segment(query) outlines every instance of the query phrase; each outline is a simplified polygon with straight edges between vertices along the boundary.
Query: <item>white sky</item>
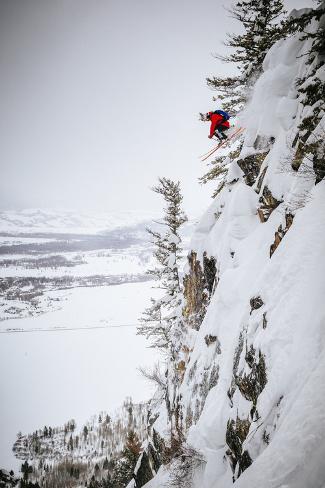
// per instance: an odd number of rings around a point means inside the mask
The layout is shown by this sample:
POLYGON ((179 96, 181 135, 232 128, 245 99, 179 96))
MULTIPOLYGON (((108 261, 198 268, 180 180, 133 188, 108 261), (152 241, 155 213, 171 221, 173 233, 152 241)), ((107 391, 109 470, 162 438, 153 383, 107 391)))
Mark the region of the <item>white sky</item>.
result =
MULTIPOLYGON (((206 75, 223 73, 227 68, 211 56, 213 52, 220 52, 226 33, 237 28, 222 6, 230 6, 231 1, 198 0, 50 0, 1 0, 0 5, 0 68, 1 74, 0 149, 1 173, 0 208, 48 207, 110 211, 159 209, 162 202, 150 190, 159 175, 181 180, 187 210, 196 216, 207 206, 211 189, 199 186, 197 179, 206 169, 197 157, 212 145, 207 138, 208 126, 198 121, 198 112, 210 110, 213 93, 205 85, 206 75)), ((310 5, 312 0, 290 0, 285 3, 289 9, 310 5)))

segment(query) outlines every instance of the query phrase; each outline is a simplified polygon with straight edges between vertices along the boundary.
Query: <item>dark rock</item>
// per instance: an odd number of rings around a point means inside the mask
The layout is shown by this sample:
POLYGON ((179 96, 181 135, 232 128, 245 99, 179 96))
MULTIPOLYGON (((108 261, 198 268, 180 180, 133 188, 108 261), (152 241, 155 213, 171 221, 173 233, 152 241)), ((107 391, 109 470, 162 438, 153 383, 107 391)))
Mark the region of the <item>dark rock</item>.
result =
POLYGON ((264 186, 263 192, 261 197, 260 197, 259 201, 261 205, 258 210, 258 214, 260 218, 261 222, 266 222, 271 214, 274 210, 276 208, 280 205, 281 201, 277 200, 272 194, 270 190, 269 190, 267 186, 264 186))
POLYGON ((229 448, 226 453, 231 461, 231 466, 234 473, 238 464, 238 478, 242 473, 243 471, 249 467, 252 462, 251 458, 247 450, 243 451, 242 447, 243 443, 247 437, 250 428, 251 422, 247 419, 241 419, 237 417, 236 421, 232 419, 228 420, 226 434, 226 442, 229 448))
POLYGON ((245 360, 249 367, 252 368, 254 364, 255 358, 255 350, 253 346, 251 345, 249 350, 246 351, 245 360))
POLYGON ((217 354, 221 354, 221 350, 220 343, 217 337, 218 336, 216 336, 209 334, 210 335, 206 335, 204 339, 207 346, 211 346, 210 345, 215 343, 216 345, 216 350, 217 354))
POLYGON ((212 295, 214 287, 216 276, 217 269, 216 268, 216 260, 212 255, 209 259, 206 252, 204 252, 203 259, 203 268, 206 287, 208 289, 210 296, 212 295))
POLYGON ((208 301, 208 294, 205 287, 205 280, 203 271, 200 262, 197 258, 197 254, 193 251, 188 255, 188 260, 190 267, 189 273, 185 275, 183 280, 184 288, 185 305, 183 309, 183 315, 187 320, 189 326, 197 330, 199 329, 205 314, 208 301))
POLYGON ((238 369, 240 357, 242 353, 244 345, 244 336, 242 331, 239 336, 238 345, 236 348, 234 357, 233 366, 233 374, 232 378, 231 385, 227 393, 227 394, 232 406, 232 398, 235 392, 236 388, 236 380, 238 372, 238 369))
POLYGON ((259 193, 261 189, 266 172, 268 167, 266 166, 262 171, 258 179, 256 187, 256 193, 259 193))
POLYGON ((219 376, 219 365, 215 365, 215 363, 212 368, 211 368, 209 384, 209 390, 214 387, 218 384, 219 376))
POLYGON ((325 178, 325 155, 323 150, 323 157, 320 157, 314 156, 313 163, 313 167, 316 177, 315 184, 317 184, 325 178))
POLYGON ((291 163, 291 166, 294 171, 298 171, 299 168, 305 155, 304 144, 302 141, 299 141, 298 145, 291 163))
POLYGON ((264 303, 260 296, 256 297, 254 297, 250 299, 250 303, 251 309, 250 314, 252 314, 253 310, 256 310, 260 308, 264 305, 264 303))
POLYGON ((291 226, 293 222, 294 216, 293 214, 287 213, 285 217, 286 225, 284 229, 283 228, 281 224, 278 229, 275 233, 274 243, 270 246, 270 259, 277 248, 291 226))
POLYGON ((252 460, 247 450, 245 450, 242 455, 241 459, 239 463, 239 470, 238 477, 243 472, 252 464, 252 460))
POLYGON ((263 329, 266 329, 267 325, 267 318, 266 314, 267 315, 265 311, 263 314, 263 321, 262 325, 263 329))
MULTIPOLYGON (((254 362, 250 362, 249 366, 251 370, 249 374, 244 373, 244 374, 236 378, 236 383, 241 393, 247 401, 252 401, 254 406, 256 406, 258 397, 265 387, 267 383, 266 367, 264 355, 259 351, 259 359, 257 363, 255 357, 253 361, 254 362)), ((255 350, 254 353, 255 356, 255 350)))
POLYGON ((140 488, 150 481, 155 475, 159 468, 161 464, 159 461, 158 455, 152 445, 149 443, 148 448, 141 453, 140 463, 136 473, 135 472, 134 478, 136 483, 136 487, 140 488))
POLYGON ((245 181, 247 185, 252 186, 255 182, 259 174, 261 166, 265 158, 268 153, 268 151, 265 152, 251 155, 237 161, 238 166, 240 167, 244 174, 245 181))
POLYGON ((197 254, 192 250, 188 256, 188 260, 190 268, 189 273, 186 274, 183 280, 184 290, 185 305, 183 309, 183 315, 187 320, 187 324, 198 331, 205 315, 210 298, 214 291, 216 285, 217 273, 216 261, 214 257, 208 257, 205 252, 203 256, 203 270, 200 262, 197 258, 197 254))

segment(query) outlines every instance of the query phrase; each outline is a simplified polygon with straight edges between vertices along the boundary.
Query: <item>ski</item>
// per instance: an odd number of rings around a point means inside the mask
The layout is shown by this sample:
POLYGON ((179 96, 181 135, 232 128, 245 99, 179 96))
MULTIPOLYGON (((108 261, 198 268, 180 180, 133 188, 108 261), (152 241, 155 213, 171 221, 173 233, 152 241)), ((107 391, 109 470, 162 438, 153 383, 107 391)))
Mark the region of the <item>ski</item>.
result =
POLYGON ((202 162, 209 158, 211 155, 215 153, 218 149, 227 145, 227 143, 232 142, 235 137, 240 135, 244 130, 244 128, 240 127, 228 138, 222 141, 216 146, 206 153, 201 156, 200 157, 202 162))

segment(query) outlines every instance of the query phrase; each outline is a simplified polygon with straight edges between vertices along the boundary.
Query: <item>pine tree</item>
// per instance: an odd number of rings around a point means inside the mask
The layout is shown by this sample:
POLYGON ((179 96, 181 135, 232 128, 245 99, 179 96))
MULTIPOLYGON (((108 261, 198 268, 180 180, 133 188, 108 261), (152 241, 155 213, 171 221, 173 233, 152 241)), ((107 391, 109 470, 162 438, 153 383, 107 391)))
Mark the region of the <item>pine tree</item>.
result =
POLYGON ((233 151, 226 155, 218 156, 213 160, 209 164, 210 168, 203 176, 199 178, 199 184, 205 184, 211 181, 216 180, 221 181, 217 188, 213 193, 212 198, 215 198, 224 186, 225 182, 225 177, 228 172, 229 165, 235 158, 239 156, 241 147, 233 151))
POLYGON ((122 455, 121 459, 118 460, 114 467, 112 479, 113 477, 114 487, 122 487, 126 486, 133 477, 134 470, 139 456, 141 451, 141 444, 137 435, 133 430, 130 430, 127 435, 127 439, 122 455))
MULTIPOLYGON (((247 101, 252 87, 262 71, 262 65, 266 54, 274 43, 288 34, 284 28, 285 24, 284 20, 279 21, 285 14, 282 0, 243 0, 237 2, 229 11, 232 17, 239 21, 244 29, 244 34, 230 34, 225 45, 233 49, 232 54, 225 56, 217 55, 216 58, 227 63, 233 63, 238 70, 238 76, 217 77, 207 78, 207 83, 209 87, 217 91, 219 106, 221 100, 221 107, 234 115, 242 109, 247 101)), ((203 185, 215 179, 220 182, 213 194, 213 199, 224 187, 230 163, 239 155, 240 151, 237 150, 227 155, 219 156, 209 163, 210 169, 198 180, 203 185)), ((201 114, 201 120, 205 120, 205 115, 201 114)))
POLYGON ((325 108, 325 83, 324 79, 325 67, 325 1, 320 2, 319 8, 309 9, 300 16, 294 16, 289 18, 286 24, 286 30, 289 35, 293 35, 298 33, 301 41, 309 40, 309 52, 305 52, 307 69, 306 74, 303 78, 299 78, 296 83, 298 90, 298 100, 304 107, 308 107, 307 113, 298 127, 299 131, 295 138, 292 145, 295 152, 292 164, 292 168, 296 171, 301 167, 300 174, 305 174, 315 177, 315 183, 317 184, 325 178, 325 144, 324 140, 325 132, 324 128, 319 127, 324 116, 325 108), (314 175, 310 174, 303 162, 304 157, 312 164, 314 175))
POLYGON ((325 23, 323 19, 321 20, 325 13, 325 4, 324 0, 319 1, 319 7, 311 9, 299 16, 295 16, 288 18, 284 25, 285 32, 289 35, 295 34, 298 32, 302 33, 301 40, 310 39, 312 40, 312 45, 309 54, 309 58, 308 62, 311 63, 317 55, 324 56, 325 52, 325 23), (319 22, 316 30, 308 30, 308 26, 314 21, 319 22))
POLYGON ((109 464, 108 459, 106 456, 103 464, 103 470, 108 470, 109 468, 109 464))
POLYGON ((236 3, 229 11, 232 17, 239 21, 244 29, 244 34, 230 34, 225 45, 234 49, 233 53, 227 56, 221 55, 216 55, 216 58, 228 63, 234 63, 239 70, 239 74, 235 76, 207 78, 207 83, 209 87, 216 90, 224 108, 232 113, 236 113, 240 110, 247 99, 250 87, 254 82, 261 71, 263 61, 267 52, 273 44, 284 36, 282 23, 279 23, 279 19, 285 14, 282 0, 243 0, 236 3))
POLYGON ((73 450, 73 439, 71 434, 69 439, 68 446, 68 450, 74 451, 73 450))
POLYGON ((30 471, 30 467, 27 461, 25 461, 22 465, 20 470, 23 474, 23 477, 24 481, 28 481, 28 479, 30 471))
POLYGON ((159 184, 152 190, 162 196, 165 202, 164 215, 162 223, 164 227, 164 232, 159 232, 149 229, 147 230, 152 238, 155 248, 154 255, 158 265, 147 273, 159 283, 158 288, 162 289, 165 293, 163 297, 159 299, 151 299, 151 304, 150 308, 146 309, 141 320, 141 324, 138 328, 138 334, 146 336, 152 342, 152 347, 156 347, 167 352, 171 341, 171 333, 172 327, 176 324, 182 299, 181 296, 181 286, 179 272, 179 263, 182 251, 181 244, 181 238, 179 232, 182 225, 188 220, 181 206, 183 198, 181 194, 180 183, 176 183, 169 179, 165 178, 159 178, 159 184))

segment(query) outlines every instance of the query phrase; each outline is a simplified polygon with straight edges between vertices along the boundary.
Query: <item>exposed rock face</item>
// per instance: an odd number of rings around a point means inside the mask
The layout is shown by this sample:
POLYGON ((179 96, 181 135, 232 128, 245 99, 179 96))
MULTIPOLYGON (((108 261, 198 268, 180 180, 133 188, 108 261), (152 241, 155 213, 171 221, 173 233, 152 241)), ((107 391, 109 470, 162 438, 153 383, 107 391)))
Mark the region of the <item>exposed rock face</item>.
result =
MULTIPOLYGON (((231 407, 234 407, 233 398, 237 389, 242 396, 249 402, 251 402, 251 407, 247 410, 248 416, 241 418, 236 412, 236 418, 229 418, 227 425, 226 436, 226 442, 228 446, 226 453, 233 471, 233 480, 235 481, 241 474, 246 469, 252 464, 252 459, 247 448, 244 449, 243 444, 247 437, 252 423, 257 421, 259 417, 257 406, 259 396, 267 384, 267 378, 265 358, 261 351, 256 351, 252 344, 248 347, 248 341, 245 329, 240 335, 235 353, 233 365, 233 376, 231 385, 228 391, 228 396, 231 402, 231 407)), ((260 297, 250 299, 252 310, 259 308, 264 304, 260 297)), ((264 326, 264 314, 263 316, 263 328, 264 326)))
POLYGON ((197 330, 199 329, 206 312, 209 300, 214 290, 216 278, 216 262, 214 257, 208 257, 205 252, 203 259, 203 270, 200 262, 197 258, 197 254, 193 251, 188 255, 189 268, 190 266, 189 273, 185 275, 183 283, 184 285, 184 291, 185 305, 183 311, 183 315, 186 319, 189 326, 197 330))
POLYGON ((325 155, 324 153, 323 157, 317 158, 319 157, 314 156, 313 165, 313 167, 316 177, 315 185, 322 181, 325 177, 325 155))
POLYGON ((245 181, 248 186, 252 186, 255 182, 259 174, 261 166, 263 162, 269 151, 251 155, 243 159, 239 159, 237 162, 238 165, 244 173, 244 177, 245 181))
POLYGON ((153 478, 157 472, 161 464, 159 457, 156 451, 150 442, 147 447, 140 456, 134 477, 136 483, 136 487, 140 488, 143 486, 153 478))
MULTIPOLYGON (((293 158, 291 163, 292 169, 297 172, 302 162, 303 158, 305 154, 304 147, 304 145, 302 141, 299 141, 293 158)), ((296 138, 298 138, 299 134, 297 134, 296 138)))
POLYGON ((262 307, 264 304, 264 303, 261 297, 259 295, 258 297, 254 297, 250 299, 250 303, 251 309, 250 313, 251 315, 253 311, 258 309, 262 307))
POLYGON ((219 340, 218 340, 217 336, 209 334, 210 335, 206 335, 204 339, 207 346, 209 346, 213 344, 215 344, 216 348, 216 352, 219 354, 221 353, 221 349, 219 340))
POLYGON ((261 190, 265 175, 267 171, 268 167, 266 166, 262 171, 258 179, 255 191, 259 194, 261 190))
POLYGON ((213 256, 209 257, 208 257, 206 251, 203 256, 203 269, 206 287, 209 293, 210 298, 212 294, 216 285, 216 273, 217 275, 216 261, 214 257, 213 256))
POLYGON ((265 311, 263 314, 262 325, 263 329, 266 329, 268 321, 267 320, 267 315, 265 311))
MULTIPOLYGON (((256 352, 252 345, 250 349, 246 355, 245 359, 251 371, 247 374, 246 372, 241 376, 236 379, 236 382, 240 391, 246 400, 253 402, 253 406, 255 409, 258 397, 263 390, 266 385, 267 381, 265 359, 260 350, 258 356, 258 361, 256 358, 256 352)), ((250 412, 254 415, 255 410, 250 412)))
POLYGON ((252 462, 252 460, 247 450, 243 450, 243 443, 247 437, 250 428, 251 422, 247 419, 240 420, 237 416, 236 420, 230 419, 227 424, 226 437, 226 442, 229 448, 226 452, 231 464, 232 469, 234 474, 233 479, 234 480, 242 474, 242 472, 250 466, 252 462))
POLYGON ((237 347, 236 348, 233 362, 233 366, 232 379, 230 387, 228 390, 227 394, 229 398, 231 403, 231 408, 233 405, 232 399, 236 389, 236 379, 238 375, 238 373, 239 361, 243 350, 244 344, 244 335, 242 331, 239 336, 238 343, 237 347))
POLYGON ((275 209, 280 205, 281 201, 277 200, 272 194, 270 190, 269 190, 267 186, 264 186, 263 192, 261 197, 260 197, 259 201, 261 205, 258 210, 258 214, 261 221, 262 222, 266 222, 273 211, 275 209))
POLYGON ((284 229, 281 224, 278 229, 275 233, 274 243, 270 246, 270 256, 271 258, 273 254, 279 245, 285 235, 293 223, 294 215, 287 213, 285 216, 285 225, 284 229))

